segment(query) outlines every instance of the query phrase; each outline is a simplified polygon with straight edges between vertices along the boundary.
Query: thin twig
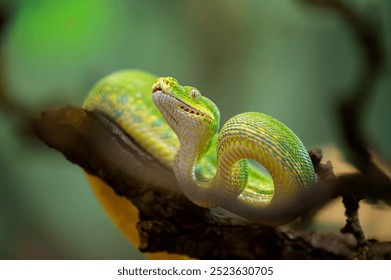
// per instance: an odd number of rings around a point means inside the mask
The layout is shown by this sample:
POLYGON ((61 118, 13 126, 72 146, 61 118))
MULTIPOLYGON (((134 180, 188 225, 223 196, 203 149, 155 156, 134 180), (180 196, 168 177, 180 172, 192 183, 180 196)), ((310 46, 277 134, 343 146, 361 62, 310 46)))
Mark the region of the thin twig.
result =
MULTIPOLYGON (((386 192, 391 188, 390 178, 373 162, 372 156, 369 150, 369 144, 361 125, 365 109, 368 105, 372 96, 379 77, 384 69, 385 55, 381 24, 378 22, 370 21, 357 13, 346 2, 338 0, 301 0, 309 5, 332 9, 333 11, 337 12, 350 28, 360 47, 364 63, 360 78, 351 93, 347 94, 348 98, 342 101, 339 107, 339 111, 341 122, 341 130, 354 163, 360 171, 366 184, 367 190, 361 190, 364 192, 377 192, 383 190, 386 192)), ((348 233, 352 233, 357 239, 359 247, 365 251, 368 245, 366 238, 360 224, 358 213, 359 203, 364 196, 359 192, 354 193, 350 192, 343 195, 343 201, 345 208, 346 223, 341 232, 348 233)), ((366 254, 361 254, 361 258, 367 258, 366 254)))

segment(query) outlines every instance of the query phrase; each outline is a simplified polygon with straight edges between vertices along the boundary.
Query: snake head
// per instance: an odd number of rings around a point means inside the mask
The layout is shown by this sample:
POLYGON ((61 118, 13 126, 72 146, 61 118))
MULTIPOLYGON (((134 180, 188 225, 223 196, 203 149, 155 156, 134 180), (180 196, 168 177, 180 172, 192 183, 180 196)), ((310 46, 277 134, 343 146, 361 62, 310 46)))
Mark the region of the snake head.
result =
POLYGON ((217 133, 219 125, 219 111, 216 105, 209 99, 202 96, 198 89, 190 86, 181 86, 176 79, 169 77, 163 77, 158 79, 157 79, 152 88, 152 94, 153 100, 167 122, 175 132, 180 140, 188 139, 196 135, 208 139, 212 136, 217 133))

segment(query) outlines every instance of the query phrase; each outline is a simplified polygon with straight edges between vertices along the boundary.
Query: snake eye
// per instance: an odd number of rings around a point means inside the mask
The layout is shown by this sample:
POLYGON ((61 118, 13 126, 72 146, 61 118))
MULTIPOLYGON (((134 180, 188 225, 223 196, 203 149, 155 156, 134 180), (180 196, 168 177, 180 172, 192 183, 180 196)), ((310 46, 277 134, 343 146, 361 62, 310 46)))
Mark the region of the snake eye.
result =
POLYGON ((200 98, 201 94, 197 89, 193 88, 194 89, 191 89, 189 93, 191 98, 196 100, 200 98))

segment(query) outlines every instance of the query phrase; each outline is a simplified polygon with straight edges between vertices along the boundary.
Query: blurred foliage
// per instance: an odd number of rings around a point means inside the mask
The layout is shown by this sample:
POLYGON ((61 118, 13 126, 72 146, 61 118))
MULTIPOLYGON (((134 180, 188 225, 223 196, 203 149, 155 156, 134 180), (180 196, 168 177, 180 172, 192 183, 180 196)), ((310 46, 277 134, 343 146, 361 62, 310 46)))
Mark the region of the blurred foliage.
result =
MULTIPOLYGON (((223 122, 235 114, 246 111, 261 111, 272 115, 284 122, 296 132, 309 148, 329 144, 340 146, 335 105, 360 77, 361 55, 348 27, 331 11, 308 8, 292 0, 271 1, 233 0, 212 1, 202 0, 137 1, 113 0, 53 0, 19 1, 1 0, 0 7, 9 9, 11 21, 1 39, 2 62, 5 66, 8 98, 35 112, 56 106, 63 106, 67 104, 80 105, 93 84, 104 75, 119 69, 132 68, 142 69, 163 76, 175 76, 181 83, 197 86, 203 94, 211 98, 220 108, 223 122)), ((26 137, 18 129, 18 122, 10 115, 0 111, 0 258, 141 258, 141 254, 130 246, 109 221, 93 196, 80 169, 66 161, 61 155, 26 137)), ((365 127, 374 146, 387 161, 391 162, 391 131, 388 124, 391 119, 391 82, 388 68, 385 75, 379 82, 376 93, 367 113, 365 127)), ((383 23, 387 54, 390 55, 390 4, 388 0, 349 1, 354 9, 383 23)))

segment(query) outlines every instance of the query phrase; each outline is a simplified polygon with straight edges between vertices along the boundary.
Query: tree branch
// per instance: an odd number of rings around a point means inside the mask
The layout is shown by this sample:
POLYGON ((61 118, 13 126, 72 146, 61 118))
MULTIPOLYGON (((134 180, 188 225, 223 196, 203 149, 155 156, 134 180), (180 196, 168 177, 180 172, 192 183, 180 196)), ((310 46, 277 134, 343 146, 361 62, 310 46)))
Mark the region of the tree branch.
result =
MULTIPOLYGON (((143 161, 145 151, 138 147, 126 133, 109 120, 95 112, 89 112, 79 108, 67 107, 44 112, 33 121, 33 126, 38 137, 51 147, 61 151, 70 161, 78 164, 88 172, 99 177, 112 186, 116 193, 129 199, 140 211, 139 229, 141 238, 141 251, 146 252, 167 251, 171 253, 185 254, 195 258, 206 259, 225 258, 240 259, 314 258, 321 259, 338 258, 345 259, 358 255, 357 242, 352 234, 333 233, 325 234, 279 227, 275 228, 251 223, 239 218, 219 214, 209 209, 200 208, 189 201, 175 186, 171 188, 162 188, 157 184, 145 184, 145 170, 138 179, 139 168, 147 170, 146 166, 152 163, 143 161), (136 155, 144 155, 138 159, 136 155)), ((363 182, 361 175, 342 177, 335 179, 330 164, 321 164, 319 152, 314 152, 312 157, 321 180, 308 194, 293 201, 280 209, 281 213, 287 215, 291 213, 303 215, 310 210, 326 203, 338 195, 345 192, 353 193, 367 190, 367 186, 356 184, 353 189, 351 183, 363 182)), ((372 256, 382 258, 388 254, 388 242, 383 242, 384 246, 377 246, 380 242, 374 242, 368 245, 373 252, 372 256)), ((155 162, 154 175, 167 181, 172 174, 155 162)), ((381 197, 391 197, 391 193, 381 193, 381 197)))

